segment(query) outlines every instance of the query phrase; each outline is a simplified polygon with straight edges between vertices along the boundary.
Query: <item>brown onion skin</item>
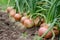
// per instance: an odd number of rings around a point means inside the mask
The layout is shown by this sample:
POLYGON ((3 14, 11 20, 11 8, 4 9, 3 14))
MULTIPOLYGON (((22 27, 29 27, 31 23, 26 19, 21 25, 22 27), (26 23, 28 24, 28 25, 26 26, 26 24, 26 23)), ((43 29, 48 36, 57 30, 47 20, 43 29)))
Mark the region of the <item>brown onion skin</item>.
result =
POLYGON ((53 30, 56 36, 59 34, 59 30, 53 30))
POLYGON ((21 15, 19 14, 15 14, 14 18, 16 21, 20 21, 21 17, 21 15))
POLYGON ((12 7, 8 7, 7 9, 7 13, 8 13, 12 10, 14 9, 12 7))
MULTIPOLYGON (((41 36, 49 29, 45 27, 41 27, 38 32, 38 35, 41 36)), ((51 38, 52 36, 52 32, 50 31, 43 37, 46 38, 51 38)))
POLYGON ((45 38, 43 38, 43 40, 48 40, 45 38))
POLYGON ((28 18, 24 16, 24 17, 21 18, 21 23, 25 24, 24 23, 24 20, 28 19, 28 18))
POLYGON ((35 26, 39 26, 40 24, 39 25, 40 19, 40 17, 36 17, 38 18, 34 19, 34 24, 35 26))
POLYGON ((13 17, 14 17, 16 13, 16 9, 15 11, 14 9, 10 11, 10 15, 13 17))
POLYGON ((48 24, 44 23, 43 22, 40 26, 40 27, 44 27, 48 28, 50 26, 48 24))
POLYGON ((54 26, 53 30, 56 36, 59 34, 59 30, 58 30, 57 26, 54 26))
POLYGON ((23 21, 25 22, 24 23, 25 27, 29 28, 33 27, 34 24, 32 20, 28 19, 27 19, 23 21))
POLYGON ((41 19, 41 23, 42 25, 45 21, 42 17, 41 19))
MULTIPOLYGON (((56 36, 59 34, 59 31, 55 25, 53 29, 53 30, 56 36)), ((48 24, 44 23, 40 25, 40 27, 44 27, 48 28, 49 27, 48 24)))

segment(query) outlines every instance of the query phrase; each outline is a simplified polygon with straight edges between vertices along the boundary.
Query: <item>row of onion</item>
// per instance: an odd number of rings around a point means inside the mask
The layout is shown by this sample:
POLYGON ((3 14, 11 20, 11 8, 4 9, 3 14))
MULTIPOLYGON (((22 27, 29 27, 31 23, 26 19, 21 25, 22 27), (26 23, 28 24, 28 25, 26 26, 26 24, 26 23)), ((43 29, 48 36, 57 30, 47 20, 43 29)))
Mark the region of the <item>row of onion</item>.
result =
MULTIPOLYGON (((23 16, 19 13, 16 13, 16 10, 11 7, 8 7, 7 9, 7 13, 9 13, 16 21, 20 21, 26 28, 30 28, 36 26, 40 26, 39 30, 38 31, 38 35, 41 36, 48 30, 49 26, 50 25, 45 23, 43 18, 41 19, 38 17, 37 16, 35 20, 34 20, 30 18, 27 16, 23 16)), ((53 34, 52 31, 50 31, 43 37, 46 38, 50 38, 54 35, 51 34, 53 34)), ((59 34, 59 29, 58 31, 57 26, 56 26, 52 29, 56 36, 57 35, 59 34)))

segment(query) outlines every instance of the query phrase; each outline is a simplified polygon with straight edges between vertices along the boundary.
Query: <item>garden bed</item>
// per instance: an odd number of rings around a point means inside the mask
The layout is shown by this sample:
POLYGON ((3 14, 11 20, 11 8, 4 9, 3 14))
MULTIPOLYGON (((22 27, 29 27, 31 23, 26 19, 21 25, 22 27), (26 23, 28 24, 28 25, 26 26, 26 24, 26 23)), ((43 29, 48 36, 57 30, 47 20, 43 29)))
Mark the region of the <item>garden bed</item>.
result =
MULTIPOLYGON (((28 29, 20 29, 21 26, 22 28, 21 23, 17 22, 13 22, 9 19, 8 14, 4 12, 0 12, 0 40, 33 40, 35 36, 37 33, 38 27, 36 27, 28 29)), ((57 36, 55 39, 56 40, 58 40, 57 36)), ((47 40, 47 39, 46 38, 46 40, 47 40)))

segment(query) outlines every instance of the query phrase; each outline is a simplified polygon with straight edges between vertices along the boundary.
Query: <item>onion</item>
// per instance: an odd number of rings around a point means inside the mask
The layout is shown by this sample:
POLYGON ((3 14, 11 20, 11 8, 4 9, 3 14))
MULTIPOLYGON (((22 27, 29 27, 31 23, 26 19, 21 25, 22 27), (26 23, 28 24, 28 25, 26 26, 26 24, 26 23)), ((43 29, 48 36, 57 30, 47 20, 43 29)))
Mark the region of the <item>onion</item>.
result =
POLYGON ((54 32, 56 36, 59 34, 59 31, 57 27, 55 26, 53 29, 54 32))
POLYGON ((19 21, 21 19, 21 15, 19 14, 15 14, 14 18, 15 18, 16 21, 19 21))
POLYGON ((33 27, 34 23, 32 20, 28 19, 27 19, 23 21, 25 22, 24 23, 25 27, 29 28, 33 27))
POLYGON ((35 20, 34 18, 34 22, 35 26, 39 26, 40 18, 38 16, 35 20))
POLYGON ((8 13, 12 10, 14 9, 12 7, 8 7, 7 9, 7 13, 8 13))
POLYGON ((29 19, 25 16, 21 18, 21 23, 25 24, 24 23, 24 20, 29 19))
MULTIPOLYGON (((38 35, 41 36, 49 29, 45 27, 41 27, 38 32, 38 35)), ((46 38, 51 38, 52 36, 52 32, 50 31, 43 37, 46 38)))
MULTIPOLYGON (((51 25, 49 24, 44 23, 39 26, 42 28, 39 29, 38 34, 40 36, 44 34, 48 29, 48 27, 51 25)), ((52 36, 52 32, 50 31, 43 37, 47 38, 51 38, 52 36)), ((53 31, 55 34, 56 35, 60 34, 59 33, 59 31, 56 26, 55 28, 54 26, 53 31)))
POLYGON ((56 36, 59 34, 59 30, 53 30, 56 36))
POLYGON ((44 23, 40 25, 40 27, 44 27, 48 28, 50 26, 48 24, 44 23))
POLYGON ((48 40, 45 38, 43 38, 43 40, 48 40))
POLYGON ((16 13, 16 9, 15 11, 14 9, 10 11, 10 15, 13 17, 14 17, 16 13))

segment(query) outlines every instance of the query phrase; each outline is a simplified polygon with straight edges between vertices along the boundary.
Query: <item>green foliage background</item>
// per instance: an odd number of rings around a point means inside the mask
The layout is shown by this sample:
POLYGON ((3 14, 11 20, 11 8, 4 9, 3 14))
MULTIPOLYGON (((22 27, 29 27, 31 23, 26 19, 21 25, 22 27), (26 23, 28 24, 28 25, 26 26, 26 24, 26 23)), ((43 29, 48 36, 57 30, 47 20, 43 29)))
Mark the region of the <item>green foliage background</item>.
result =
POLYGON ((9 0, 0 0, 0 9, 1 7, 3 11, 4 10, 7 8, 7 4, 8 6, 14 6, 15 1, 14 0, 10 0, 9 5, 8 4, 8 2, 9 0))

